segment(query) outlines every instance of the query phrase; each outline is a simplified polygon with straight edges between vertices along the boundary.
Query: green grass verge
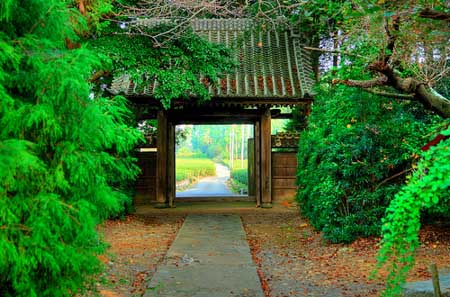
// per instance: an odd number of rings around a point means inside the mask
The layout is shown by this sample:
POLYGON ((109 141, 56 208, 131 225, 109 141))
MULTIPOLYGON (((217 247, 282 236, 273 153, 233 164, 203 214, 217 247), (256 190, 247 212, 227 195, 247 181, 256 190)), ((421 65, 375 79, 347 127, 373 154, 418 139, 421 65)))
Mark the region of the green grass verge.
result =
POLYGON ((201 177, 209 176, 213 176, 216 174, 215 165, 213 161, 209 159, 205 158, 190 158, 180 157, 176 159, 176 181, 190 180, 191 181, 197 179, 201 177))
POLYGON ((246 186, 248 185, 248 177, 247 168, 243 169, 233 169, 231 172, 231 178, 234 180, 238 181, 242 184, 246 186))
POLYGON ((241 194, 248 191, 248 175, 247 168, 243 168, 245 169, 233 169, 230 174, 230 180, 231 188, 232 192, 236 193, 241 194))

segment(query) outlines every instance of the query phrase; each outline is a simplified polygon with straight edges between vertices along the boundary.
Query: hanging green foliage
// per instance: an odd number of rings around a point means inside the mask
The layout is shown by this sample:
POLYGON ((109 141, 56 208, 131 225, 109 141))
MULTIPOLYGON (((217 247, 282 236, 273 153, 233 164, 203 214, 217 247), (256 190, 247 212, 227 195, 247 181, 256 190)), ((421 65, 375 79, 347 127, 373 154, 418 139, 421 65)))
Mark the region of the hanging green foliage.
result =
POLYGON ((131 114, 123 97, 103 98, 92 93, 88 80, 94 70, 105 66, 98 55, 83 46, 70 50, 65 46, 68 40, 77 41, 77 36, 73 26, 76 19, 82 19, 81 15, 69 7, 71 1, 47 0, 16 1, 11 0, 0 3, 0 254, 0 296, 70 296, 82 291, 93 281, 92 276, 101 270, 101 266, 95 255, 103 251, 104 245, 96 230, 97 224, 109 216, 120 214, 130 201, 122 186, 135 178, 138 172, 130 153, 141 137, 139 132, 128 125, 131 114))
MULTIPOLYGON (((421 158, 413 174, 408 177, 408 183, 394 198, 387 209, 385 218, 382 223, 382 243, 378 258, 378 269, 388 263, 390 273, 387 280, 387 285, 383 296, 402 296, 401 284, 405 281, 408 272, 414 264, 415 254, 419 246, 419 240, 418 236, 421 224, 420 220, 422 211, 428 210, 450 219, 450 163, 450 138, 439 142, 436 146, 432 146, 429 150, 421 154, 421 158)), ((450 136, 450 127, 441 133, 445 136, 450 136)))
POLYGON ((92 48, 110 57, 113 63, 112 71, 115 77, 128 74, 139 88, 146 84, 152 84, 156 81, 153 97, 159 101, 166 109, 170 107, 173 99, 186 99, 196 97, 201 101, 210 99, 208 88, 204 85, 205 81, 215 84, 220 76, 231 70, 235 63, 232 57, 232 51, 221 44, 214 44, 188 30, 182 34, 172 38, 161 46, 155 46, 153 39, 149 36, 161 31, 170 30, 170 27, 163 26, 149 29, 144 28, 141 30, 147 30, 148 34, 136 35, 126 32, 115 32, 111 35, 107 35, 89 42, 92 48))

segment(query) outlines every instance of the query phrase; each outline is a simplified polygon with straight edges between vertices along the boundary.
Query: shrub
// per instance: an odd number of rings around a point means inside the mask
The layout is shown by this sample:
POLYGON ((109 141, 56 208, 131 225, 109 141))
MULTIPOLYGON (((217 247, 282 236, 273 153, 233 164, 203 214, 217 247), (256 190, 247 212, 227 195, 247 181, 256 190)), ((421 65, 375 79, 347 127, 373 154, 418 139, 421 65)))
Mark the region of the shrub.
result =
POLYGON ((234 169, 231 171, 230 178, 230 186, 231 190, 233 193, 242 194, 246 193, 248 190, 248 175, 246 167, 245 169, 234 169))
POLYGON ((238 181, 240 183, 244 185, 248 186, 248 178, 247 169, 233 169, 231 172, 231 178, 238 181))
POLYGON ((343 86, 321 90, 315 101, 307 129, 302 133, 299 146, 297 180, 298 189, 297 198, 303 214, 308 217, 315 228, 322 230, 325 238, 333 242, 349 242, 360 236, 378 235, 380 231, 381 219, 389 202, 403 184, 406 174, 417 157, 417 153, 424 141, 421 137, 427 130, 426 124, 430 117, 420 112, 421 108, 412 103, 402 103, 391 99, 383 98, 343 86))

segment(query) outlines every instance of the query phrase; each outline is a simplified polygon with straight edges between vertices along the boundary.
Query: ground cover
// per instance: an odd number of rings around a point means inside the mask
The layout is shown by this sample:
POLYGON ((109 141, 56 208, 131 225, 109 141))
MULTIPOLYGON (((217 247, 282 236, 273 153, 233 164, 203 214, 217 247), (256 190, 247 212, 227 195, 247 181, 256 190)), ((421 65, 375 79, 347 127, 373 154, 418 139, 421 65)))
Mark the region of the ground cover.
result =
POLYGON ((146 289, 147 284, 153 275, 157 266, 163 259, 183 221, 184 215, 175 215, 167 216, 163 214, 154 213, 147 215, 134 215, 128 216, 123 220, 110 220, 98 229, 104 236, 106 240, 110 245, 108 252, 100 257, 101 261, 105 264, 106 268, 104 273, 99 277, 97 285, 101 296, 115 297, 130 296, 142 296, 146 289))
MULTIPOLYGON (((108 221, 101 229, 111 247, 102 258, 108 269, 99 281, 99 287, 102 296, 141 296, 157 265, 161 262, 184 218, 187 213, 233 213, 241 216, 247 236, 263 287, 267 296, 276 297, 291 296, 378 296, 384 287, 382 279, 369 280, 369 277, 375 265, 375 258, 378 250, 379 238, 374 237, 358 240, 350 244, 330 244, 324 240, 321 233, 313 230, 306 219, 300 216, 297 209, 287 205, 276 205, 272 210, 256 209, 253 203, 212 203, 194 204, 180 203, 175 209, 157 210, 147 206, 139 207, 136 214, 121 221, 108 221)), ((428 267, 433 261, 441 268, 450 268, 448 257, 450 250, 450 229, 436 226, 425 226, 420 233, 421 246, 418 253, 417 262, 409 276, 409 280, 423 280, 429 278, 428 267)))
MULTIPOLYGON (((384 279, 380 278, 370 279, 375 266, 380 239, 376 237, 359 239, 350 244, 331 244, 324 240, 321 233, 314 230, 307 221, 295 211, 288 213, 245 214, 242 218, 254 259, 259 268, 259 274, 267 296, 275 297, 290 296, 379 296, 384 288, 384 279)), ((417 254, 416 264, 409 274, 408 281, 424 280, 431 277, 427 269, 431 263, 436 263, 442 269, 447 270, 450 266, 448 258, 450 250, 450 230, 436 226, 425 226, 420 233, 421 245, 417 254)), ((381 277, 386 278, 386 271, 381 271, 381 277)))

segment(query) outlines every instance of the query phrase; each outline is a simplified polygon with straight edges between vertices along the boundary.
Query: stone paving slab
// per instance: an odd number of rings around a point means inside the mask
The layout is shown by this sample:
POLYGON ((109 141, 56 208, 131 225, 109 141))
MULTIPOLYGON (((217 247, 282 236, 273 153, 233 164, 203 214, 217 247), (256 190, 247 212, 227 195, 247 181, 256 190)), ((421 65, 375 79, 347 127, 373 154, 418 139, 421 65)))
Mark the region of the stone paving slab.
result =
MULTIPOLYGON (((432 280, 426 280, 428 281, 411 282, 407 283, 403 286, 404 290, 404 296, 409 297, 434 297, 434 290, 432 280)), ((440 283, 441 295, 444 297, 450 296, 450 274, 445 275, 440 275, 439 279, 440 283)))
POLYGON ((236 215, 188 215, 175 240, 169 250, 165 263, 161 264, 149 284, 149 288, 144 296, 199 297, 208 297, 212 296, 223 297, 265 297, 260 285, 255 265, 254 265, 240 218, 236 215))

